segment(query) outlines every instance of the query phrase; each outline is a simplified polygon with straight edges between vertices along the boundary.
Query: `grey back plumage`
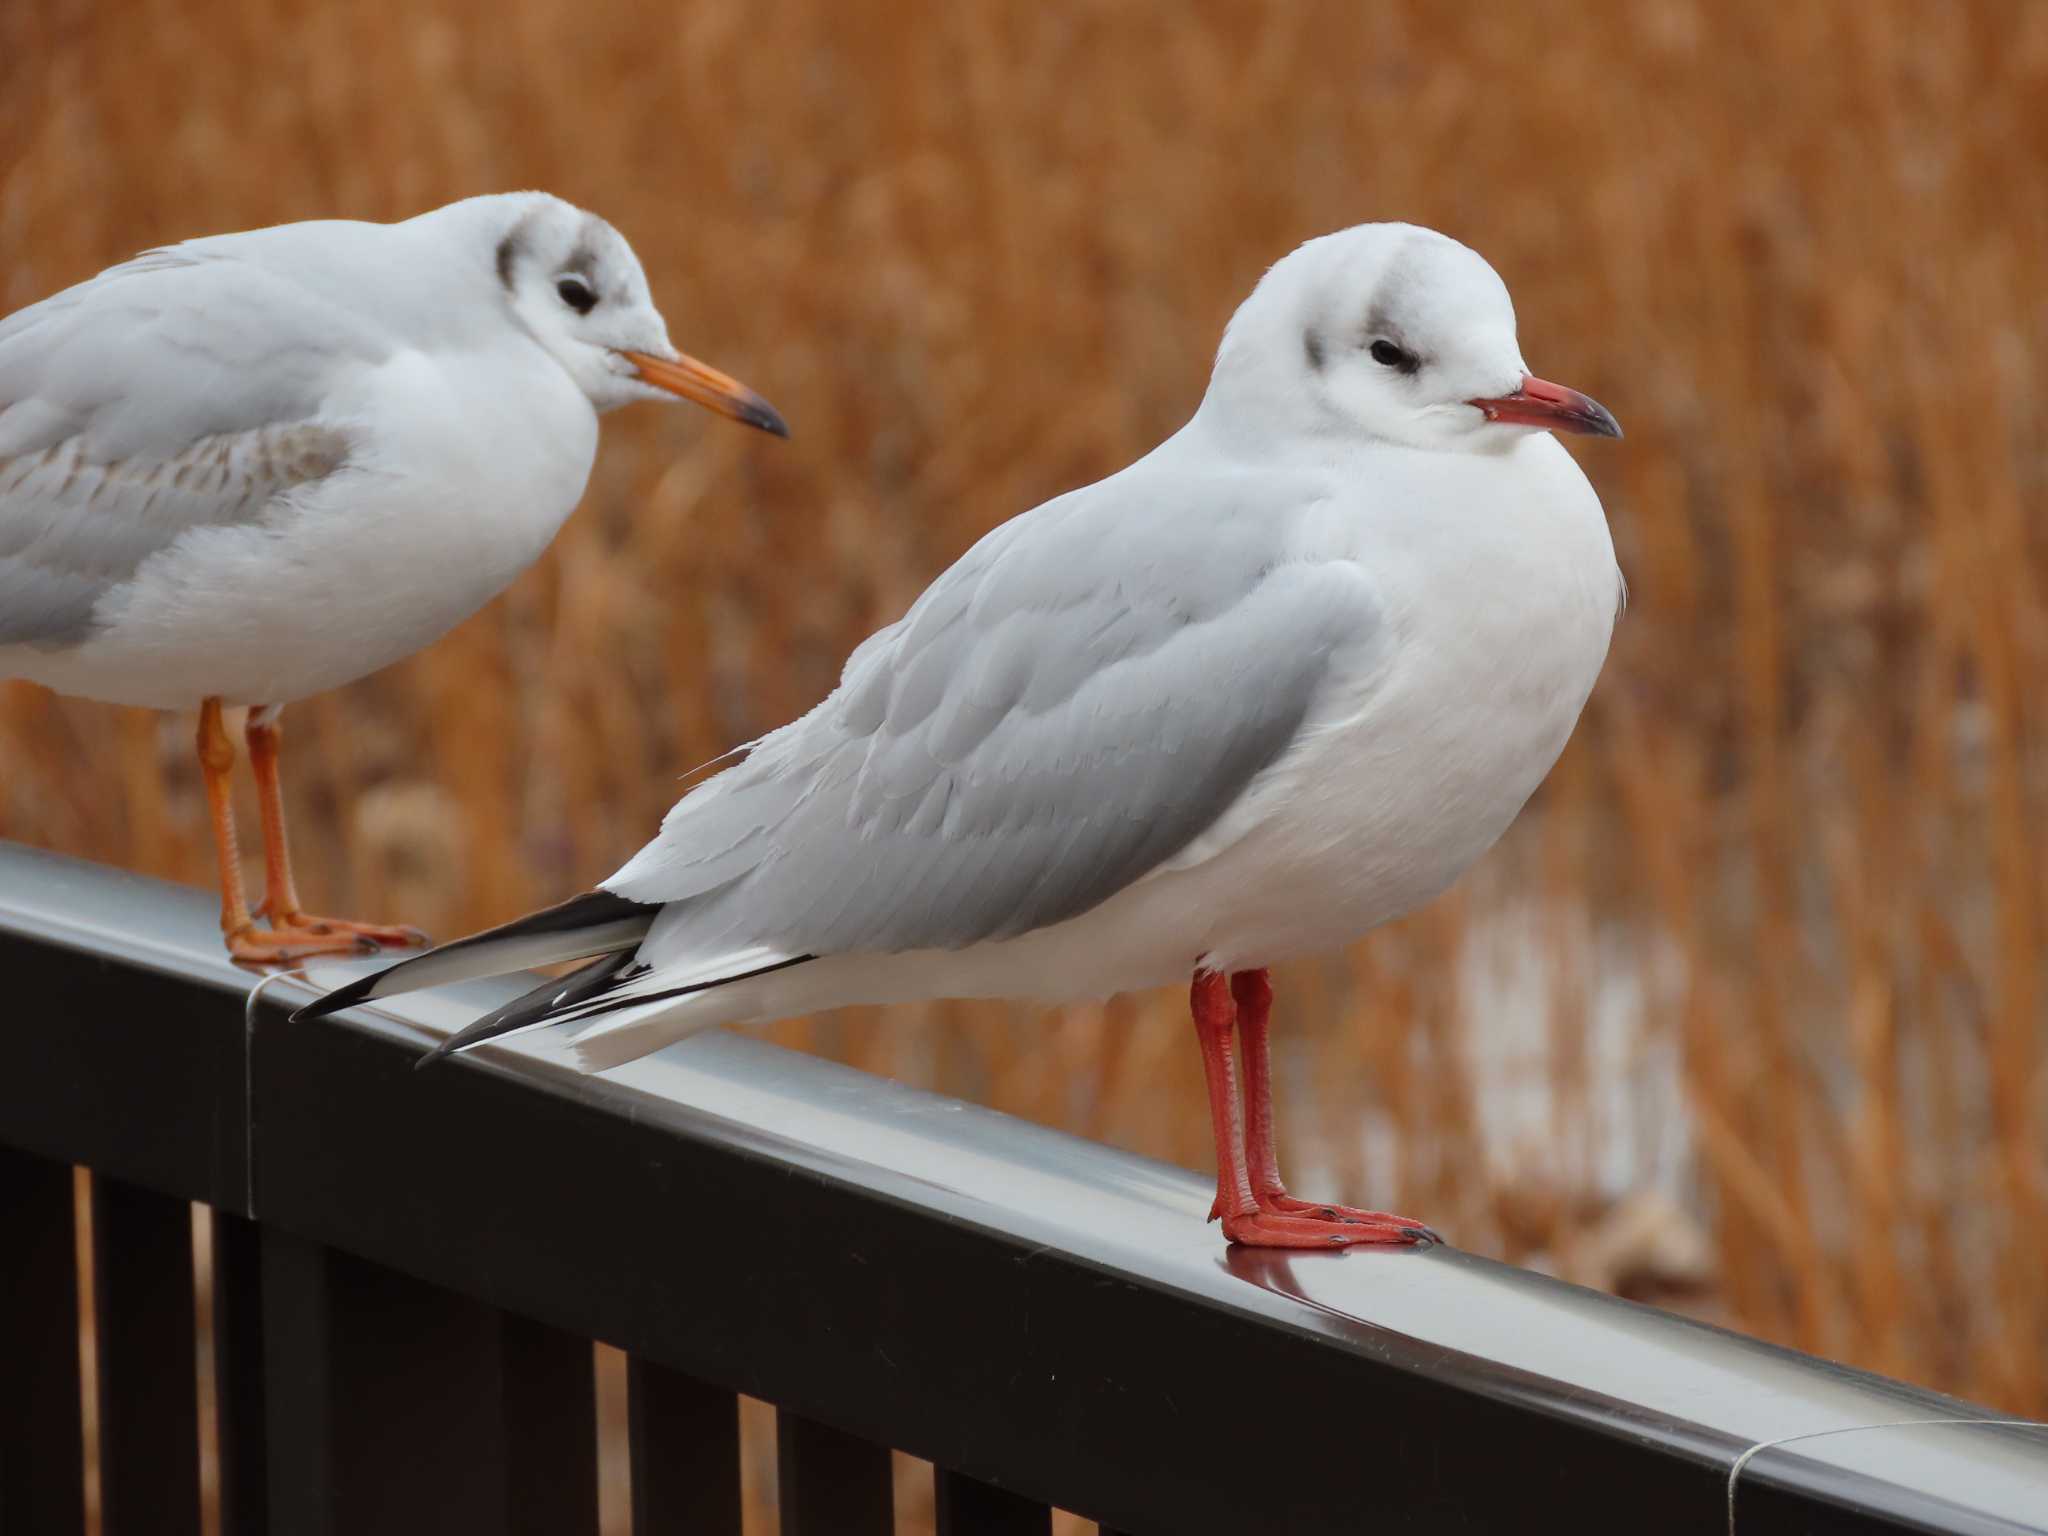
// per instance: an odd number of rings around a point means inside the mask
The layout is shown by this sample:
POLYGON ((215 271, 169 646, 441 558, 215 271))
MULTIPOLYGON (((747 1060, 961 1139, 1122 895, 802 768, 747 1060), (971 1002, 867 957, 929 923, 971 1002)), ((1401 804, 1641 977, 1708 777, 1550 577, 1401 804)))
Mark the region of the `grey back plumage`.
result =
POLYGON ((811 714, 757 742, 747 760, 695 789, 670 813, 659 837, 606 885, 636 900, 673 902, 651 940, 664 957, 750 944, 814 954, 958 947, 1019 934, 1082 914, 1186 848, 1294 741, 1338 648, 1370 637, 1376 614, 1365 574, 1347 561, 1278 560, 1272 474, 1240 484, 1140 466, 996 529, 933 584, 903 620, 868 639, 849 661, 837 690, 811 714))
POLYGON ((189 529, 256 520, 279 494, 338 472, 347 461, 352 443, 345 425, 319 419, 321 375, 337 356, 378 360, 389 348, 343 309, 294 287, 288 276, 237 256, 232 237, 150 252, 0 321, 0 644, 69 645, 88 636, 99 599, 189 529))

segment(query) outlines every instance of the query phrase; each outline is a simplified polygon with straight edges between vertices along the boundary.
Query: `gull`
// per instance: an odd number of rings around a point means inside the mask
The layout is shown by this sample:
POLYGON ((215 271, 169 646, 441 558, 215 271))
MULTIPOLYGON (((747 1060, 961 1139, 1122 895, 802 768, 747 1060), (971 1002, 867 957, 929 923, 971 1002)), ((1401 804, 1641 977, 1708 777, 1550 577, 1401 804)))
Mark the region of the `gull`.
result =
POLYGON ((1275 1160, 1268 1040, 1273 964, 1339 947, 1440 894, 1502 834, 1559 755, 1604 662, 1623 590, 1601 504, 1554 431, 1621 436, 1613 416, 1587 396, 1530 375, 1506 286, 1480 255, 1442 234, 1405 224, 1367 224, 1311 241, 1273 265, 1227 326, 1201 405, 1183 429, 1129 468, 999 525, 850 657, 831 696, 683 795, 652 840, 594 892, 362 978, 301 1011, 301 1017, 485 973, 586 959, 441 1043, 427 1061, 523 1029, 570 1024, 576 1064, 599 1072, 706 1028, 846 1006, 949 997, 1016 997, 1055 1003, 1187 980, 1207 1084, 1219 1179, 1212 1213, 1230 1242, 1290 1249, 1426 1241, 1435 1234, 1408 1218, 1290 1196, 1275 1160))
POLYGON ((784 437, 783 420, 752 390, 674 349, 632 247, 604 220, 542 192, 472 197, 397 224, 318 220, 200 239, 152 250, 0 321, 0 675, 111 703, 198 712, 198 746, 220 866, 223 935, 235 960, 257 964, 426 940, 414 929, 316 917, 303 910, 292 876, 279 778, 282 706, 366 675, 420 649, 478 610, 539 556, 581 497, 594 459, 599 414, 636 400, 683 397, 784 437), (221 711, 246 704, 245 733, 266 843, 266 900, 252 913, 244 893, 229 790, 235 753, 221 711))

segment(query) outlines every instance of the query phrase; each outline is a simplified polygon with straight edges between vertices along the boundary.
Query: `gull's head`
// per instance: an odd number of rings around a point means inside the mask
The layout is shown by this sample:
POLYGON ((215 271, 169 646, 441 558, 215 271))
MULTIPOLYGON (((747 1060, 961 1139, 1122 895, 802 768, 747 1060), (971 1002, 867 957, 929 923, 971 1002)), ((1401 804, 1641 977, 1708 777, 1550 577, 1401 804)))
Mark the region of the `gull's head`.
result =
POLYGON ((1424 448, 1484 452, 1505 450, 1530 433, 1549 430, 1621 436, 1613 415, 1584 394, 1533 376, 1521 356, 1512 301, 1501 278, 1479 254, 1445 235, 1409 224, 1364 224, 1308 242, 1275 264, 1234 316, 1222 342, 1204 411, 1242 420, 1250 430, 1364 438, 1424 448))
POLYGON ((687 399, 753 426, 787 437, 787 427, 772 406, 750 388, 677 350, 669 340, 665 320, 653 302, 641 263, 627 241, 605 220, 551 196, 530 194, 505 199, 509 215, 494 250, 495 272, 513 314, 534 338, 570 375, 600 413, 637 400, 687 399))

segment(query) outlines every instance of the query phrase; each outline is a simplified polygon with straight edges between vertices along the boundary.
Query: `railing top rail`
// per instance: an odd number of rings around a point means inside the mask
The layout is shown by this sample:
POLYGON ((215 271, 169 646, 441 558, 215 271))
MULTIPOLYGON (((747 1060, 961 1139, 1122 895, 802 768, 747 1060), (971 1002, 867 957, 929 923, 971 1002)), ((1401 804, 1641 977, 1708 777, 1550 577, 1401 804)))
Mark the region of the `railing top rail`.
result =
MULTIPOLYGON (((0 1140, 222 1205, 1136 1531, 1250 1530, 1275 1495, 1244 1474, 1303 1458, 1283 1486, 1291 1515, 1361 1518, 1390 1475, 1409 1482, 1409 1503, 1468 1529, 1591 1498, 1670 1530, 1726 1531, 1728 1475, 1742 1457, 1738 1529, 2048 1530, 2048 1432, 1981 1424, 1914 1424, 1988 1417, 1973 1406, 1451 1250, 1289 1255, 1226 1248, 1203 1220, 1211 1188, 1196 1175, 736 1035, 715 1032, 596 1080, 574 1074, 546 1034, 415 1075, 419 1048, 511 993, 505 982, 408 997, 308 1027, 284 1020, 307 989, 280 979, 243 1024, 253 977, 227 963, 201 894, 0 843, 0 952, 14 1001, 0 1016, 0 1140)), ((361 969, 339 962, 310 970, 323 987, 361 969)))

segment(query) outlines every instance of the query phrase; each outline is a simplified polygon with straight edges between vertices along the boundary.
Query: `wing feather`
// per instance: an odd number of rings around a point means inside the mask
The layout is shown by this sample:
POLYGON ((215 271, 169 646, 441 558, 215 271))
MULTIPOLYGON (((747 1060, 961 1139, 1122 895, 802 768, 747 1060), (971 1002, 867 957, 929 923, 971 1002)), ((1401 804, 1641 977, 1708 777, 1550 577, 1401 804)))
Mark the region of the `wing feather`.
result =
POLYGON ((608 887, 635 900, 670 903, 641 954, 658 968, 735 947, 766 945, 790 955, 953 948, 1016 935, 1082 914, 1185 849, 1292 743, 1342 648, 1370 643, 1379 626, 1371 583, 1351 561, 1280 557, 1288 514, 1262 486, 1130 472, 1005 524, 938 579, 906 617, 856 651, 836 692, 807 716, 757 743, 745 763, 695 788, 608 887))
POLYGON ((89 636, 98 600, 189 529, 254 521, 282 494, 341 470, 356 446, 349 426, 322 416, 327 381, 341 362, 381 360, 390 349, 355 317, 272 268, 239 259, 233 237, 147 253, 0 321, 0 644, 68 645, 89 636))

